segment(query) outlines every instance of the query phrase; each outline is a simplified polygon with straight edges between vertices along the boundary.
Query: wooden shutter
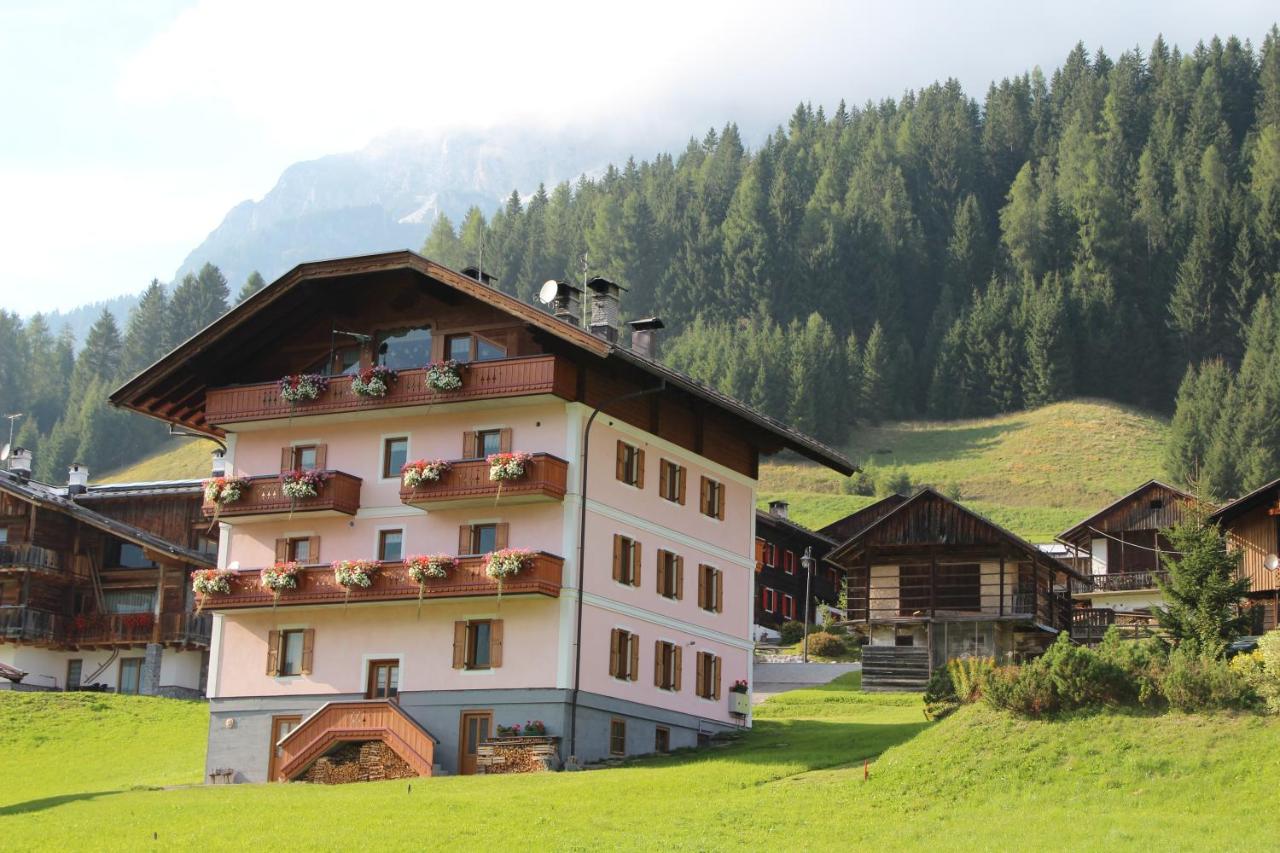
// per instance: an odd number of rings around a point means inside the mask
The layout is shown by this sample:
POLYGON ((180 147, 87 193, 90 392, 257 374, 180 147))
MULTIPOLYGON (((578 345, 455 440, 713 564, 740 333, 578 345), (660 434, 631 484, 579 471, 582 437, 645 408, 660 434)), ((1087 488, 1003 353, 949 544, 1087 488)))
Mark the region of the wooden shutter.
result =
POLYGON ((503 637, 504 631, 503 624, 503 620, 495 619, 490 622, 490 666, 495 668, 502 666, 503 644, 503 637))
POLYGON ((666 596, 668 593, 666 586, 667 578, 668 552, 663 549, 658 549, 657 554, 656 587, 657 594, 666 596))
POLYGON ((695 693, 700 697, 705 697, 705 689, 706 653, 698 652, 696 656, 696 676, 695 693))
POLYGON ((280 632, 277 630, 270 630, 268 634, 267 656, 266 663, 266 675, 271 676, 277 676, 279 673, 279 660, 280 632))
POLYGON ((682 646, 677 644, 674 648, 673 661, 673 666, 672 689, 677 692, 681 689, 682 681, 682 646))
POLYGON ((462 669, 465 665, 465 661, 467 626, 466 621, 454 621, 452 669, 462 669))
POLYGON ((285 562, 288 558, 289 540, 285 538, 280 538, 275 540, 275 558, 276 562, 285 562))
POLYGON ((512 452, 512 428, 502 428, 499 432, 499 448, 500 452, 508 453, 512 452))
POLYGON ((626 451, 627 445, 618 439, 616 451, 616 480, 626 482, 626 451))
POLYGON ((661 688, 663 686, 664 666, 663 643, 661 640, 655 640, 654 686, 661 688))
POLYGON ((640 542, 632 540, 632 570, 633 576, 632 585, 638 588, 641 584, 642 556, 642 547, 640 542))
POLYGON ((320 561, 320 536, 310 536, 308 542, 308 562, 312 564, 318 564, 320 561))
POLYGON ((495 550, 500 550, 508 547, 509 533, 509 523, 503 522, 495 525, 495 550))
POLYGON ((644 489, 645 460, 645 453, 643 449, 636 449, 636 480, 635 484, 637 488, 644 489))
POLYGON ((710 481, 705 477, 701 477, 700 482, 700 512, 704 514, 708 514, 709 498, 709 491, 710 481))
POLYGON ((674 556, 675 566, 675 586, 674 595, 675 599, 679 600, 683 599, 683 556, 674 556))
POLYGON ((301 665, 301 674, 306 675, 311 674, 313 666, 315 629, 305 629, 303 632, 303 645, 301 665))
POLYGON ((637 681, 639 669, 638 663, 639 649, 639 637, 636 635, 629 635, 629 653, 630 657, 629 664, 629 677, 632 682, 637 681))
POLYGON ((723 572, 717 569, 713 569, 714 589, 714 611, 718 613, 723 612, 723 587, 724 579, 723 572))
POLYGON ((459 527, 458 552, 459 555, 466 555, 471 553, 473 537, 473 530, 471 525, 464 524, 459 527))
POLYGON ((712 677, 713 697, 716 701, 721 699, 721 658, 718 656, 712 656, 712 677))
POLYGON ((687 470, 684 466, 676 466, 678 485, 678 501, 681 506, 686 505, 686 492, 687 470))
POLYGON ((462 459, 472 459, 477 457, 477 436, 475 431, 466 431, 463 435, 463 442, 462 459))
POLYGON ((755 559, 758 569, 764 565, 766 544, 763 539, 757 538, 755 541, 755 559))
POLYGON ((291 446, 281 448, 281 456, 280 471, 285 472, 293 469, 294 448, 291 446))
POLYGON ((327 470, 327 445, 323 444, 316 445, 316 460, 315 465, 317 470, 327 470))
POLYGON ((699 608, 709 609, 708 589, 707 584, 709 567, 700 564, 698 574, 698 596, 697 600, 699 608))
POLYGON ((616 628, 611 631, 610 644, 610 655, 609 672, 610 676, 616 677, 619 675, 621 634, 621 630, 616 628))
POLYGON ((659 468, 659 492, 661 497, 666 498, 672 498, 673 496, 668 490, 671 481, 668 472, 671 463, 664 459, 660 459, 659 468))
POLYGON ((723 483, 717 483, 717 496, 716 517, 720 520, 724 520, 726 490, 723 483))
POLYGON ((622 559, 623 537, 616 533, 613 538, 613 560, 612 579, 615 581, 622 581, 623 577, 622 572, 622 559))

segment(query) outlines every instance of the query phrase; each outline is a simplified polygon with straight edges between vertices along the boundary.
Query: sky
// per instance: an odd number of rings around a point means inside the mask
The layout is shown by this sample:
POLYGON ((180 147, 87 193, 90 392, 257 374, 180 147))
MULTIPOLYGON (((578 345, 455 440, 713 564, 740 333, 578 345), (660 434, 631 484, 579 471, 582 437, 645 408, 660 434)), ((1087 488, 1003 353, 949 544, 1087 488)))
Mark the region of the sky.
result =
POLYGON ((1179 0, 1035 3, 1007 0, 956 2, 718 2, 449 2, 241 0, 118 0, 95 2, 0 0, 0 251, 2 308, 27 314, 139 291, 153 278, 168 281, 184 258, 240 200, 261 198, 293 162, 358 148, 397 129, 437 132, 527 123, 554 129, 568 125, 636 136, 639 155, 652 154, 641 140, 691 134, 732 119, 759 130, 784 121, 800 100, 833 107, 842 98, 858 104, 954 76, 979 100, 990 82, 1034 67, 1055 68, 1078 40, 1114 55, 1132 46, 1146 50, 1157 34, 1187 49, 1215 34, 1248 37, 1257 45, 1280 14, 1273 2, 1186 2, 1179 0))

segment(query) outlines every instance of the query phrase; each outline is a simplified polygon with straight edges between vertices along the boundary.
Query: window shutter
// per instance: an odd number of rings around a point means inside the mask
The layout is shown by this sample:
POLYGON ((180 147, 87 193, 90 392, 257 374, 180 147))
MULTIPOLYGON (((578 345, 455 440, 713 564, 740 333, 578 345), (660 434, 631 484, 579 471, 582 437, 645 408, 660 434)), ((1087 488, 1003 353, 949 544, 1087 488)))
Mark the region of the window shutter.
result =
POLYGON ((503 646, 503 637, 504 633, 503 620, 495 619, 490 622, 490 666, 496 668, 502 666, 503 646))
POLYGON ((471 553, 473 536, 472 533, 472 526, 464 524, 459 527, 458 552, 459 555, 467 555, 471 553))
POLYGON ((668 552, 660 548, 657 553, 656 590, 659 595, 667 595, 666 583, 667 579, 668 552))
POLYGON ((306 675, 311 674, 313 666, 315 629, 305 629, 303 633, 303 645, 301 665, 301 674, 306 675))
POLYGON ((700 482, 700 512, 704 514, 708 514, 709 500, 709 491, 710 481, 705 477, 701 477, 700 482))
POLYGON ((268 641, 266 667, 266 675, 271 676, 277 676, 279 673, 279 658, 280 632, 277 630, 270 630, 268 634, 268 641))
POLYGON ((632 585, 638 588, 641 584, 642 554, 642 547, 640 542, 632 540, 632 568, 633 576, 632 585))
POLYGON ((718 656, 712 656, 712 677, 713 697, 716 701, 721 699, 721 658, 718 656))
POLYGON ((682 646, 677 644, 674 648, 673 663, 672 690, 679 691, 682 685, 682 646))
POLYGON ((636 466, 637 470, 636 475, 637 479, 635 484, 637 488, 644 489, 645 461, 645 453, 643 449, 637 449, 636 454, 636 466))
POLYGON ((455 621, 453 635, 453 649, 452 668, 457 669, 462 669, 465 665, 466 637, 467 622, 463 621, 455 621))
POLYGON ((475 431, 466 431, 463 435, 463 443, 462 458, 467 459, 472 459, 477 457, 477 437, 475 431))
POLYGON ((294 453, 292 445, 281 449, 281 456, 280 471, 285 472, 293 469, 293 463, 294 453))
POLYGON ((320 562, 320 536, 313 536, 309 538, 308 563, 317 564, 320 562))
POLYGON ((698 652, 696 656, 696 676, 695 693, 700 697, 705 697, 706 657, 706 653, 698 652))
POLYGON ((683 599, 683 556, 675 556, 675 585, 674 596, 678 601, 683 599))
POLYGON ((610 655, 609 672, 610 676, 617 677, 619 674, 621 633, 619 629, 614 629, 611 631, 610 644, 610 655))
POLYGON ((717 486, 717 497, 718 497, 716 509, 717 509, 716 516, 719 520, 724 520, 725 504, 726 493, 724 485, 720 482, 717 486))
POLYGON ((718 613, 723 612, 723 571, 714 568, 712 575, 714 582, 714 611, 718 613))
POLYGON ((616 479, 625 482, 626 478, 626 445, 621 440, 617 441, 616 456, 616 479))
POLYGON ((616 533, 613 538, 613 560, 612 579, 615 581, 621 581, 623 576, 622 573, 622 559, 623 537, 616 533))
POLYGON ((709 609, 708 589, 707 585, 708 577, 708 567, 700 564, 698 574, 698 596, 697 600, 699 608, 709 609))
POLYGON ((632 682, 637 681, 639 669, 638 663, 639 651, 639 637, 636 635, 629 635, 630 647, 629 651, 630 657, 629 677, 632 682))
POLYGON ((764 540, 757 538, 755 541, 755 558, 758 568, 763 565, 765 557, 765 544, 764 540))
POLYGON ((321 444, 316 446, 316 461, 315 465, 317 470, 327 470, 327 445, 321 444))
POLYGON ((659 468, 659 488, 660 496, 666 498, 672 497, 669 491, 671 479, 668 474, 670 463, 665 459, 660 459, 659 468))
POLYGON ((654 686, 661 688, 663 685, 664 668, 663 643, 659 640, 655 640, 655 645, 654 686))
POLYGON ((678 482, 678 501, 681 506, 686 505, 686 491, 687 469, 682 466, 677 466, 676 470, 678 482))
POLYGON ((282 562, 287 560, 288 556, 288 539, 281 538, 275 540, 275 558, 276 562, 282 562))
POLYGON ((512 451, 512 428, 502 428, 499 432, 499 448, 500 452, 508 453, 512 451))
POLYGON ((509 523, 503 522, 495 525, 495 550, 500 550, 508 547, 509 531, 509 523))

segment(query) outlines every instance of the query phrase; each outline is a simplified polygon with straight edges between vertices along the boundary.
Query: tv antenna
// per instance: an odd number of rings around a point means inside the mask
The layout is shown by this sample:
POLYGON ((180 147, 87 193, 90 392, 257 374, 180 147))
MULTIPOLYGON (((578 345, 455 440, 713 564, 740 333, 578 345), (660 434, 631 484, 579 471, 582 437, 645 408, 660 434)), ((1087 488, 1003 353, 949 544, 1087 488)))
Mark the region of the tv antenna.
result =
POLYGON ((18 412, 20 413, 12 413, 5 416, 9 421, 9 441, 7 447, 11 447, 13 443, 15 426, 16 420, 23 418, 25 413, 18 412))

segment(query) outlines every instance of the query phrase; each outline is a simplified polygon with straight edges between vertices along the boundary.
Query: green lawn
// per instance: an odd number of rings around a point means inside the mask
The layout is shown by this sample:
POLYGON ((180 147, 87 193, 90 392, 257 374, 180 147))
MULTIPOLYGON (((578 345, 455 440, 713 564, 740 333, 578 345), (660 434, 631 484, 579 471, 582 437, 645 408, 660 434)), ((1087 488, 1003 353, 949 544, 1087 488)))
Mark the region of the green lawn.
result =
POLYGON ((121 697, 0 697, 0 744, 6 768, 0 791, 0 835, 7 849, 360 849, 373 844, 386 849, 569 849, 973 849, 1007 848, 1093 850, 1143 846, 1158 850, 1267 849, 1274 845, 1280 796, 1268 767, 1280 746, 1280 725, 1264 718, 1241 715, 1082 715, 1055 722, 1026 722, 974 706, 932 726, 923 722, 918 695, 857 693, 855 674, 828 687, 787 693, 758 708, 755 729, 732 746, 631 763, 621 768, 572 774, 454 778, 341 786, 251 785, 129 791, 131 787, 198 781, 206 718, 200 705, 121 697), (869 781, 862 781, 865 758, 871 758, 869 781))
MULTIPOLYGON (((1150 414, 1102 400, 1075 400, 1028 411, 979 420, 939 422, 901 422, 857 430, 846 449, 853 460, 868 470, 903 468, 915 483, 928 483, 945 490, 958 486, 964 504, 1032 541, 1048 541, 1058 533, 1142 483, 1163 476, 1162 453, 1168 422, 1150 414)), ((779 497, 790 501, 793 519, 808 526, 820 527, 870 503, 873 498, 844 494, 844 477, 812 464, 781 463, 761 466, 760 507, 779 497)))

